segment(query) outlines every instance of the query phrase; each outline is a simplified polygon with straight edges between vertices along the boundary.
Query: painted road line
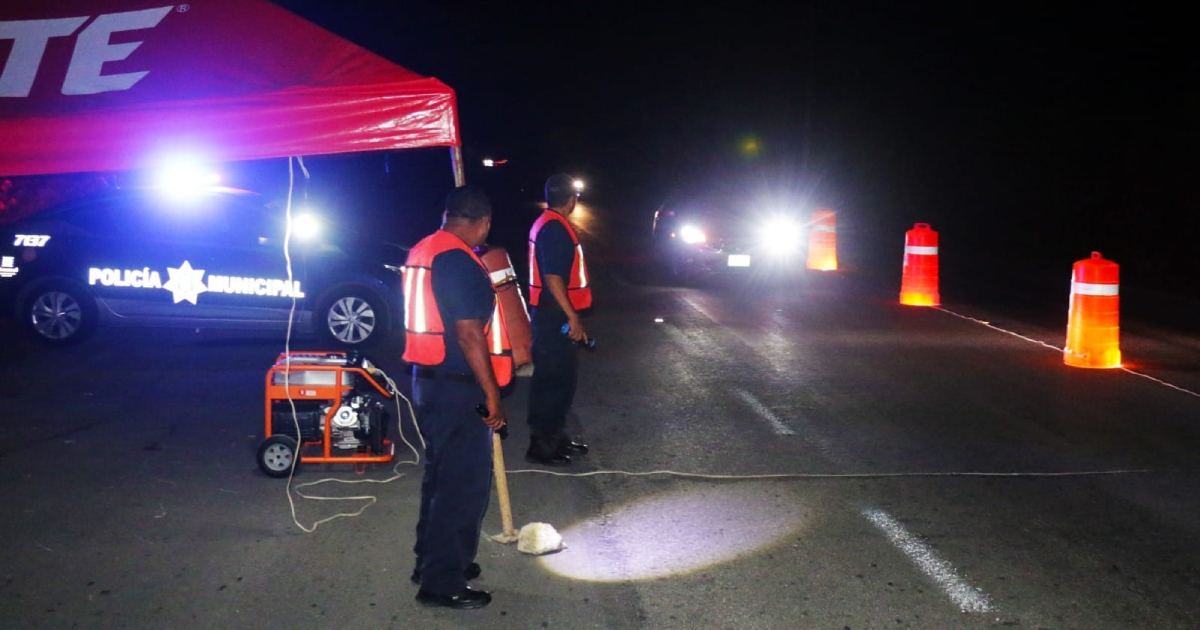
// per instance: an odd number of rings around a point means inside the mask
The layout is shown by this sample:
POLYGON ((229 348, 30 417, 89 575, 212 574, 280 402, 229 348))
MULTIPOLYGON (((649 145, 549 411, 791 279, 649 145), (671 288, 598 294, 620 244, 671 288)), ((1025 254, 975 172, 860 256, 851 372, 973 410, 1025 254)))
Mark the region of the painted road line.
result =
POLYGON ((784 435, 793 435, 796 433, 790 428, 769 409, 752 394, 744 389, 738 388, 736 391, 741 398, 762 417, 770 423, 777 434, 784 435))
POLYGON ((987 597, 981 590, 970 585, 958 576, 956 569, 949 563, 939 558, 935 552, 911 534, 894 518, 881 510, 869 508, 863 510, 863 515, 886 535, 890 542, 904 553, 916 566, 938 585, 963 613, 977 613, 988 612, 992 610, 987 597))

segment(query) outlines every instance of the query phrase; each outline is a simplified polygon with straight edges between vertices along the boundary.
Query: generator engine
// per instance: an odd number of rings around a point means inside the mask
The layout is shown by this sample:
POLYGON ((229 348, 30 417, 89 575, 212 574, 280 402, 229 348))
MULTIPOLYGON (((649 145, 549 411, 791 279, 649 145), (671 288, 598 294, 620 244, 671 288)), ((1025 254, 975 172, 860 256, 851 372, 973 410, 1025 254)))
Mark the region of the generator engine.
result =
POLYGON ((367 359, 355 353, 333 352, 296 352, 281 355, 267 374, 267 404, 266 437, 259 450, 258 463, 266 474, 277 477, 289 476, 295 463, 384 463, 392 460, 395 445, 387 438, 390 416, 387 403, 396 395, 385 375, 367 359))
POLYGON ((272 401, 272 435, 287 435, 300 442, 313 442, 323 440, 326 429, 326 418, 330 418, 329 434, 333 448, 344 450, 362 450, 369 447, 370 451, 377 454, 384 452, 390 416, 384 403, 373 396, 360 394, 346 394, 334 412, 330 404, 313 401, 293 401, 297 410, 293 419, 292 404, 287 401, 272 401))

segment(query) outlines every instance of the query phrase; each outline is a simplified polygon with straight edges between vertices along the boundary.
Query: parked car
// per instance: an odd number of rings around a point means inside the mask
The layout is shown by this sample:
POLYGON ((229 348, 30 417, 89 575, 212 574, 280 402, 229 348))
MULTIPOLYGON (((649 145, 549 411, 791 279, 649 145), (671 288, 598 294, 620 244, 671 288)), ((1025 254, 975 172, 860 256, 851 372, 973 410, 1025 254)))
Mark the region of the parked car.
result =
POLYGON ((80 342, 101 325, 147 325, 285 329, 295 307, 296 330, 315 332, 329 342, 351 347, 374 343, 402 324, 402 265, 407 254, 402 247, 381 242, 326 220, 319 226, 309 215, 295 214, 289 247, 291 274, 284 253, 286 218, 283 206, 268 206, 259 195, 228 188, 213 188, 182 200, 152 189, 115 190, 84 197, 0 227, 0 307, 13 314, 34 339, 53 346, 80 342))

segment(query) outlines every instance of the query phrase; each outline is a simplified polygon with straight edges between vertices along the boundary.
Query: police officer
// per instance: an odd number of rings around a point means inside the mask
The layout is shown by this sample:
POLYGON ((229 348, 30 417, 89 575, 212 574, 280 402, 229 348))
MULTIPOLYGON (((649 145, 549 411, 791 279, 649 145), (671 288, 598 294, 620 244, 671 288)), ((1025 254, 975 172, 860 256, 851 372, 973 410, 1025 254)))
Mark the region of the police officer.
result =
POLYGON ((577 198, 573 178, 562 173, 550 176, 545 185, 546 209, 532 226, 529 238, 530 291, 533 374, 529 392, 528 419, 531 441, 526 457, 528 462, 552 466, 563 466, 571 464, 571 456, 587 454, 589 447, 574 440, 564 432, 566 417, 572 403, 577 383, 578 343, 588 339, 579 312, 592 307, 592 295, 587 266, 579 239, 567 219, 576 206, 577 198), (564 325, 568 327, 566 334, 561 333, 564 325))
POLYGON ((480 568, 474 561, 490 493, 492 432, 506 423, 500 389, 512 380, 512 355, 501 312, 486 268, 473 250, 485 242, 491 223, 491 204, 480 189, 464 185, 448 194, 441 229, 419 242, 409 253, 404 272, 406 347, 403 359, 413 364, 412 386, 421 433, 426 442, 425 465, 415 551, 418 560, 411 579, 421 586, 416 598, 422 604, 460 609, 481 608, 492 600, 488 592, 471 588, 467 581, 479 576, 480 568), (474 408, 482 401, 487 407, 485 418, 474 408))

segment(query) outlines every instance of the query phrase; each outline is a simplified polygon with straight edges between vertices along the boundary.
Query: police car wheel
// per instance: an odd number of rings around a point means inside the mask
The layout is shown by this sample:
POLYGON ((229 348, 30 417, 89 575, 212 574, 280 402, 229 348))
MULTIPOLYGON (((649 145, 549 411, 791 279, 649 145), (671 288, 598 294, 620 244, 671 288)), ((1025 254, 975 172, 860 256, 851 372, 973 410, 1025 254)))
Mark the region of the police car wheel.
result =
POLYGON ((95 302, 84 290, 65 282, 53 282, 39 286, 29 294, 22 305, 21 316, 27 331, 36 341, 52 346, 66 346, 81 342, 94 332, 98 318, 98 310, 95 302))
POLYGON ((258 450, 257 458, 259 467, 266 475, 277 478, 289 477, 295 460, 298 464, 297 447, 297 441, 288 435, 274 435, 264 441, 258 450))
POLYGON ((375 342, 382 337, 388 327, 387 314, 382 305, 381 300, 367 291, 347 289, 340 291, 324 301, 324 306, 319 312, 318 318, 320 332, 327 340, 347 346, 360 346, 375 342))

